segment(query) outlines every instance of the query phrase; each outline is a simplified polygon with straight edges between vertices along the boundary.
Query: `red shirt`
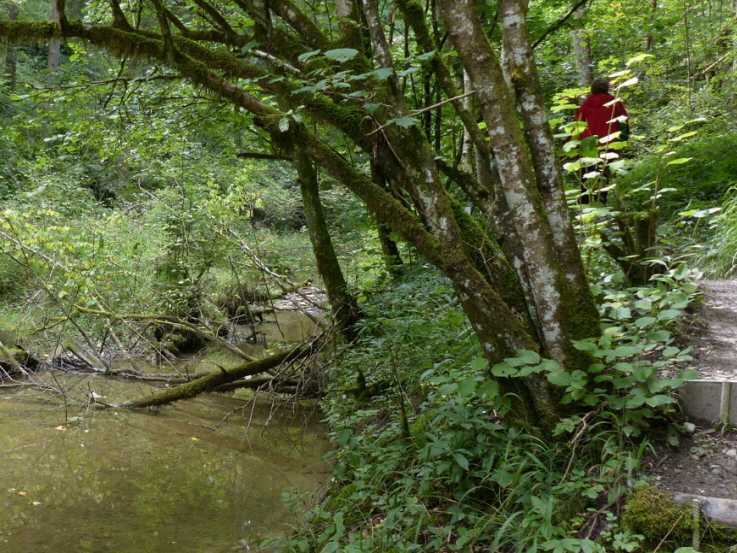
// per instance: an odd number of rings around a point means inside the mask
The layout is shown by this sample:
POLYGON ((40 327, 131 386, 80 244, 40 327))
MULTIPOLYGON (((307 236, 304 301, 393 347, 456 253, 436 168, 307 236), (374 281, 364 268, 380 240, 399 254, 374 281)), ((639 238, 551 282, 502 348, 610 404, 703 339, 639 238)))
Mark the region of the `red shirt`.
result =
POLYGON ((613 120, 622 115, 627 116, 627 112, 620 100, 616 100, 614 96, 602 93, 589 96, 578 109, 576 116, 576 121, 584 121, 588 123, 588 128, 584 130, 578 139, 581 140, 594 135, 598 136, 600 140, 616 132, 620 131, 619 122, 613 120))

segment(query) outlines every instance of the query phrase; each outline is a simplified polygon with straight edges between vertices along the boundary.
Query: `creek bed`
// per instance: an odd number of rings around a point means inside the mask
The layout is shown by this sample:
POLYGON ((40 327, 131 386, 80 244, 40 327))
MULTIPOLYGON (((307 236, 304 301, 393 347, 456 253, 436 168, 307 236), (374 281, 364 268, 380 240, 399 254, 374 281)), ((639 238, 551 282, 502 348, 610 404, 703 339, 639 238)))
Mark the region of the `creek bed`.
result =
MULTIPOLYGON (((6 553, 79 552, 109 553, 218 553, 247 551, 261 538, 282 534, 293 520, 282 496, 293 491, 312 493, 329 478, 330 467, 321 460, 330 446, 316 410, 284 405, 278 408, 265 397, 254 403, 241 396, 208 394, 154 411, 130 412, 118 409, 98 410, 66 409, 61 398, 29 387, 13 393, 0 393, 0 551, 6 553)), ((60 386, 71 396, 87 391, 112 404, 151 393, 150 384, 86 375, 56 375, 60 386)), ((208 354, 198 360, 202 370, 211 370, 208 354)), ((226 362, 221 351, 216 354, 218 365, 226 362)))

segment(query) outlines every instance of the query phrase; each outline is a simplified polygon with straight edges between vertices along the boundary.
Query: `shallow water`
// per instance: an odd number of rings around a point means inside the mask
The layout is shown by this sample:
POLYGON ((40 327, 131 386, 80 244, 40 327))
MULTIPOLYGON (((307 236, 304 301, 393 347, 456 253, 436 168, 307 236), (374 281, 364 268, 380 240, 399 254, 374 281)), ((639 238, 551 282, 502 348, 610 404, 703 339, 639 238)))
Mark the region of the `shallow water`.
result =
MULTIPOLYGON (((295 411, 290 404, 275 410, 270 402, 249 403, 247 399, 211 394, 146 413, 117 410, 73 410, 66 412, 61 397, 25 388, 19 392, 0 394, 0 551, 10 553, 72 552, 213 553, 249 550, 259 538, 281 534, 292 520, 281 496, 293 489, 306 493, 314 491, 329 478, 330 467, 320 460, 328 448, 325 430, 318 422, 319 414, 303 409, 295 411)), ((110 404, 152 393, 148 384, 89 376, 56 376, 69 398, 93 392, 110 404)), ((197 362, 191 370, 210 370, 208 355, 197 362)), ((218 364, 224 363, 223 354, 218 354, 218 364)))

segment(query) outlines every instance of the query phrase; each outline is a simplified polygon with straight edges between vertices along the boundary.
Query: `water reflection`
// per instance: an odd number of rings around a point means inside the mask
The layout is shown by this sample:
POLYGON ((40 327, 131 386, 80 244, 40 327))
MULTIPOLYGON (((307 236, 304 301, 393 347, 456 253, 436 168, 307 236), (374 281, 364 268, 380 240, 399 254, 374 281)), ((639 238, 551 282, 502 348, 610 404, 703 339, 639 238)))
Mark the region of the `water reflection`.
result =
MULTIPOLYGON (((318 414, 308 409, 293 410, 292 405, 276 409, 268 402, 247 403, 244 399, 212 394, 144 414, 115 410, 69 412, 66 423, 64 407, 39 392, 26 389, 0 398, 0 552, 134 552, 141 553, 245 551, 257 537, 279 533, 290 519, 281 495, 292 488, 310 493, 326 480, 330 468, 320 461, 328 447, 318 414)), ((89 389, 112 403, 151 392, 147 384, 83 376, 66 376, 61 384, 69 390, 89 389)), ((195 370, 211 370, 205 364, 195 370)))

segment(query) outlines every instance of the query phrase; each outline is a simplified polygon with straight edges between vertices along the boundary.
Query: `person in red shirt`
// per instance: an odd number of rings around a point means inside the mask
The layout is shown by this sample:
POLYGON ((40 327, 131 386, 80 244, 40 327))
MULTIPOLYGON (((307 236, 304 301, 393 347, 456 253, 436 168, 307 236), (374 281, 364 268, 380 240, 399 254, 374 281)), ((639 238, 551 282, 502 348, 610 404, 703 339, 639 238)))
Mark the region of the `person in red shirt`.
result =
MULTIPOLYGON (((620 100, 609 94, 609 80, 604 77, 598 77, 591 84, 591 95, 587 97, 576 113, 576 121, 586 122, 587 126, 577 138, 582 141, 593 136, 598 137, 599 147, 611 142, 628 140, 629 128, 627 121, 627 112, 623 104, 620 100)), ((596 199, 606 204, 607 191, 603 191, 596 194, 596 199)), ((606 166, 603 172, 604 181, 608 183, 610 175, 606 166)), ((586 192, 581 199, 581 203, 589 203, 589 197, 586 192)), ((594 168, 585 169, 584 173, 590 171, 594 168)), ((584 193, 586 187, 582 186, 584 193)))

